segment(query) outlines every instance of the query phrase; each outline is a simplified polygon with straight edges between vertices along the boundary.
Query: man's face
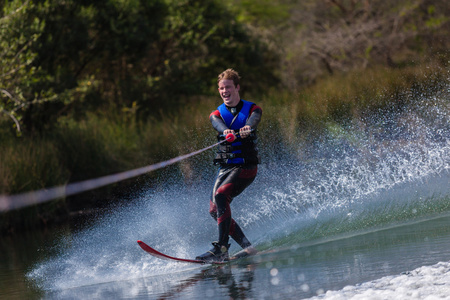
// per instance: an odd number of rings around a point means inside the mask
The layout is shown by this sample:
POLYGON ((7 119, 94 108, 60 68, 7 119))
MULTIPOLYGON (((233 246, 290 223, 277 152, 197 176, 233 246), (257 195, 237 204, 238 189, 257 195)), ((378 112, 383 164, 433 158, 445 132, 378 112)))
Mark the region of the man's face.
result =
POLYGON ((223 99, 225 105, 230 107, 234 107, 238 104, 240 100, 239 91, 240 87, 239 85, 235 86, 233 80, 224 79, 219 82, 218 86, 218 90, 222 99, 223 99))

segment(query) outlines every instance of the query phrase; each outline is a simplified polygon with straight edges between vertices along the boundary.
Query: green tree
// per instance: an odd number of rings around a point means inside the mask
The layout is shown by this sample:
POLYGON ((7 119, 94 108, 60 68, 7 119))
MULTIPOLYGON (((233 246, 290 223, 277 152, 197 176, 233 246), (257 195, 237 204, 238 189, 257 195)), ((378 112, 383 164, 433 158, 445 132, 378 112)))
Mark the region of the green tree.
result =
POLYGON ((17 133, 21 135, 22 129, 22 122, 23 112, 33 104, 53 100, 53 94, 51 90, 43 91, 40 93, 34 93, 30 87, 38 80, 37 75, 39 69, 33 65, 37 55, 34 49, 41 34, 44 26, 43 21, 29 14, 29 8, 33 5, 28 1, 10 1, 3 4, 0 22, 0 111, 7 116, 13 121, 13 125, 17 133))
MULTIPOLYGON (((180 103, 192 96, 211 93, 215 86, 215 76, 225 68, 234 67, 240 71, 247 83, 248 90, 256 91, 267 84, 276 82, 273 69, 277 58, 268 51, 266 46, 248 33, 247 28, 236 21, 236 17, 217 0, 107 0, 103 1, 49 0, 22 1, 16 0, 4 5, 6 29, 2 33, 3 48, 11 40, 16 41, 15 46, 10 46, 8 57, 12 61, 17 60, 16 53, 23 53, 20 63, 24 66, 14 79, 3 76, 2 86, 4 86, 3 101, 4 110, 16 122, 16 126, 24 126, 28 132, 41 132, 54 126, 60 116, 65 115, 81 118, 88 111, 133 111, 143 118, 180 103), (20 92, 10 89, 19 85, 20 92)), ((5 75, 16 68, 5 60, 2 64, 5 75)))

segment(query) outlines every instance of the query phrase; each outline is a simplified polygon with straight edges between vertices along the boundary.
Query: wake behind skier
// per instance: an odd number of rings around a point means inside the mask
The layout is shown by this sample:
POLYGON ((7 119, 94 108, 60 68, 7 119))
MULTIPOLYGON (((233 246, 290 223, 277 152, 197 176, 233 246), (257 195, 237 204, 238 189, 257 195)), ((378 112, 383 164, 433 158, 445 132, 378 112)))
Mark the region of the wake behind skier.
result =
POLYGON ((254 103, 241 99, 239 94, 240 86, 240 76, 234 69, 228 69, 218 75, 218 90, 223 102, 215 111, 210 114, 210 120, 214 129, 218 132, 218 140, 223 140, 228 133, 236 134, 236 139, 232 142, 225 142, 219 145, 214 163, 220 165, 217 177, 211 194, 209 214, 217 221, 218 229, 218 241, 213 243, 213 248, 205 253, 196 257, 196 259, 207 261, 221 261, 229 259, 228 250, 230 246, 229 241, 229 235, 244 249, 235 256, 240 257, 254 254, 257 252, 231 215, 230 205, 233 199, 244 191, 255 179, 257 172, 257 165, 259 161, 256 131, 262 115, 262 109, 254 103))

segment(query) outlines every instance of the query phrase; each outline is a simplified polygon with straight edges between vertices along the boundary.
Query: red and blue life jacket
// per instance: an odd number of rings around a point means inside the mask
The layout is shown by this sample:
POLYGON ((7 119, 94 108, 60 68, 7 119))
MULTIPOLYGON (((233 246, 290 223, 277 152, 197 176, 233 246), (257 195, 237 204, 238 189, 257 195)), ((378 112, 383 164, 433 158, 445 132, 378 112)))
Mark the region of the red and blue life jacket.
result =
MULTIPOLYGON (((233 143, 225 142, 218 145, 217 154, 214 160, 214 164, 258 164, 260 161, 258 154, 256 132, 253 131, 248 137, 244 138, 237 137, 233 143)), ((251 109, 254 103, 247 101, 241 99, 243 105, 240 111, 235 116, 230 112, 224 104, 219 106, 218 110, 227 127, 234 130, 236 133, 241 128, 245 126, 248 118, 249 118, 251 109)), ((217 140, 221 141, 225 139, 224 135, 219 135, 217 140)))

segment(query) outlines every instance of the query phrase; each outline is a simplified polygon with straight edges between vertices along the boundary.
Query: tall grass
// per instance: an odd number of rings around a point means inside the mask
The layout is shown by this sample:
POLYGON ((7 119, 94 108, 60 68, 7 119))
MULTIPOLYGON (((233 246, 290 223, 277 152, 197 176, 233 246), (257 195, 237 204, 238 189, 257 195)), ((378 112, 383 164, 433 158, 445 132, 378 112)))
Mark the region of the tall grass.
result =
POLYGON ((46 187, 59 184, 64 184, 67 180, 68 171, 61 166, 58 157, 60 157, 59 151, 51 140, 45 139, 26 139, 14 140, 10 139, 6 144, 0 145, 0 188, 1 192, 7 194, 30 190, 40 189, 46 187))
POLYGON ((269 120, 272 126, 276 126, 285 140, 293 140, 293 137, 305 137, 315 130, 325 127, 329 124, 344 125, 353 119, 380 109, 394 109, 406 104, 414 99, 413 95, 417 93, 426 93, 435 89, 441 88, 443 83, 448 81, 448 74, 446 68, 434 63, 400 69, 377 67, 367 70, 361 70, 330 77, 323 78, 314 85, 306 88, 298 93, 272 93, 266 96, 262 102, 265 113, 265 123, 269 120))
MULTIPOLYGON (((81 122, 67 117, 60 119, 56 129, 37 138, 16 137, 0 131, 0 194, 13 194, 97 177, 148 165, 202 148, 215 142, 215 137, 208 118, 211 111, 221 104, 219 96, 201 98, 185 102, 174 110, 161 112, 159 117, 143 122, 136 121, 128 112, 107 112, 89 113, 81 122)), ((358 117, 368 111, 401 105, 408 101, 411 93, 428 89, 448 80, 446 70, 435 64, 429 64, 399 69, 390 69, 381 67, 323 78, 314 85, 297 92, 278 90, 272 90, 262 97, 245 95, 245 99, 258 103, 263 109, 263 120, 260 126, 260 137, 264 145, 276 145, 275 155, 281 151, 290 152, 298 147, 297 145, 310 143, 323 129, 332 126, 345 126, 346 122, 358 117)), ((181 174, 187 181, 195 179, 196 173, 210 163, 209 157, 206 162, 198 160, 184 161, 177 165, 181 174)), ((54 213, 64 213, 64 201, 59 201, 57 205, 50 205, 42 209, 47 212, 46 217, 54 213)), ((4 229, 23 217, 24 213, 15 212, 9 215, 9 221, 0 225, 0 229, 4 229)), ((36 216, 43 213, 29 208, 26 224, 31 224, 36 221, 36 216)))
MULTIPOLYGON (((15 140, 10 139, 4 144, 0 145, 0 188, 3 194, 11 194, 19 192, 40 189, 51 186, 63 184, 68 181, 68 170, 62 167, 59 160, 60 153, 52 141, 45 139, 33 139, 29 140, 25 139, 15 140)), ((31 228, 38 223, 45 224, 53 221, 62 215, 67 215, 64 198, 43 205, 26 208, 19 211, 15 211, 3 214, 0 219, 0 232, 16 228, 31 228)))

